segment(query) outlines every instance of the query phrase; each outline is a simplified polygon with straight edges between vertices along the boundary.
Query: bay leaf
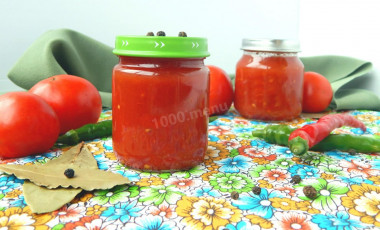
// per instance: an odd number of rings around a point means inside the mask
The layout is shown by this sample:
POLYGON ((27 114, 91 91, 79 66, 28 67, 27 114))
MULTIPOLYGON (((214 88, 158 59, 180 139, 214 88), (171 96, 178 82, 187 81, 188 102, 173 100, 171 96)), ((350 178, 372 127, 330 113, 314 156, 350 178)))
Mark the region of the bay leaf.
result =
MULTIPOLYGON (((57 210, 74 199, 83 189, 77 188, 63 188, 49 189, 45 187, 36 185, 33 183, 28 181, 24 181, 23 188, 24 197, 26 202, 30 208, 33 213, 38 213, 38 214, 50 212, 57 210)), ((83 142, 62 153, 62 155, 55 159, 49 161, 44 165, 55 165, 70 161, 74 164, 82 165, 87 167, 97 169, 97 163, 95 159, 87 151, 83 152, 79 155, 83 146, 83 142)))
POLYGON ((97 168, 89 167, 87 163, 92 160, 96 161, 86 146, 81 147, 77 144, 72 151, 68 151, 60 156, 59 158, 52 160, 42 165, 0 165, 0 170, 10 174, 13 174, 20 179, 27 179, 37 185, 47 187, 48 189, 61 187, 66 188, 70 187, 75 188, 80 188, 89 191, 96 189, 109 189, 117 185, 125 184, 131 182, 126 178, 119 174, 117 174, 107 171, 103 171, 97 168), (64 175, 64 171, 69 168, 74 170, 75 174, 73 178, 68 178, 64 175), (81 149, 79 153, 77 148, 81 149))
POLYGON ((83 190, 80 188, 75 189, 73 188, 63 188, 49 189, 45 187, 35 185, 34 183, 28 181, 24 181, 23 188, 24 197, 26 202, 30 208, 32 212, 38 214, 50 212, 57 210, 74 199, 76 195, 77 195, 83 190))

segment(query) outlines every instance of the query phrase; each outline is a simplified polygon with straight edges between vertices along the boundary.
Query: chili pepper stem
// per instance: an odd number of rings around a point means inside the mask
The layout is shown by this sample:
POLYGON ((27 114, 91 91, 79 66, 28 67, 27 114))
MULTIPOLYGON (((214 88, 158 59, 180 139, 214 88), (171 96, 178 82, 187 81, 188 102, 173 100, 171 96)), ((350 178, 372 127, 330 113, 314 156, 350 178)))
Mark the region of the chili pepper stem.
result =
POLYGON ((308 150, 309 149, 308 144, 306 140, 300 137, 296 137, 289 141, 289 148, 293 154, 297 155, 301 155, 305 154, 308 150))

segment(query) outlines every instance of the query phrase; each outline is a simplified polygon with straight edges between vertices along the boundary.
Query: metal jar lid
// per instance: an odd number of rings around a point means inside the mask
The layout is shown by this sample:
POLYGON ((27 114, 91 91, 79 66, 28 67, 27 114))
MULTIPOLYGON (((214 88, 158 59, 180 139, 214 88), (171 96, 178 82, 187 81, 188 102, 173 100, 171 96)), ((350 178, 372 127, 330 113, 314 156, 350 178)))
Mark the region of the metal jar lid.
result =
POLYGON ((300 50, 300 46, 299 41, 295 40, 281 39, 243 39, 242 45, 242 49, 244 50, 257 51, 263 51, 282 52, 299 52, 300 50))

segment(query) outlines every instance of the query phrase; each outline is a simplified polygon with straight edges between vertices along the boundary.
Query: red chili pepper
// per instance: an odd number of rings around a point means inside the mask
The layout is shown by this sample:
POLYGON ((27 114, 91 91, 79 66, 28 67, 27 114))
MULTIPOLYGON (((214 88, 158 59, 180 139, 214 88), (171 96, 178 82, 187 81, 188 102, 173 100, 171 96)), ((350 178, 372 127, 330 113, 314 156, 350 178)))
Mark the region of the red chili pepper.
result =
POLYGON ((348 126, 352 127, 359 128, 365 132, 367 127, 362 122, 358 120, 354 117, 348 114, 344 113, 340 113, 338 114, 332 114, 326 115, 322 117, 315 123, 303 126, 303 127, 295 130, 290 134, 289 139, 289 147, 292 152, 297 155, 301 155, 305 153, 312 147, 318 143, 326 137, 336 128, 344 126, 348 126))

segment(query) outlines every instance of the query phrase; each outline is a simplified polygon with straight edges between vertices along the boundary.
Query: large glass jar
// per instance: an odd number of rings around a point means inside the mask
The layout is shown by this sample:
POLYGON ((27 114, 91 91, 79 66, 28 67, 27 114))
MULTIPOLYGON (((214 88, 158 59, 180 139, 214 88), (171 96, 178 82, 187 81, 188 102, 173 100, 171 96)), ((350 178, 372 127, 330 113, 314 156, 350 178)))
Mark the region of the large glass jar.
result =
POLYGON ((203 162, 208 143, 208 114, 209 70, 204 64, 204 58, 209 55, 207 48, 207 40, 202 38, 178 37, 132 37, 118 36, 116 40, 116 47, 114 51, 120 58, 120 62, 113 69, 112 96, 113 144, 114 152, 120 161, 131 168, 153 171, 181 170, 191 168, 203 162))
POLYGON ((265 39, 258 40, 244 39, 242 49, 244 50, 244 54, 237 64, 236 68, 235 91, 234 105, 236 109, 242 116, 250 119, 280 121, 281 120, 290 120, 299 116, 302 110, 302 98, 304 66, 298 57, 299 45, 298 41, 286 40, 269 40, 265 39))

